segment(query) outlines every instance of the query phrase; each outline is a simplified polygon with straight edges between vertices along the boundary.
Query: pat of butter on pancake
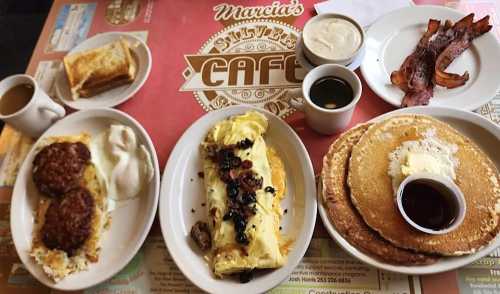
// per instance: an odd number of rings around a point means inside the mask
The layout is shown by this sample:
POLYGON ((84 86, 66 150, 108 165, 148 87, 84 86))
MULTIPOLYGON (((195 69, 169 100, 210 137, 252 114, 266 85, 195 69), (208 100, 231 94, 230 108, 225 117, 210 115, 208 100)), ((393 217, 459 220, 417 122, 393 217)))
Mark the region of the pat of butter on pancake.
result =
POLYGON ((458 165, 458 161, 454 155, 457 151, 457 145, 449 144, 435 137, 435 130, 430 129, 424 134, 424 138, 420 140, 405 141, 395 150, 389 154, 389 168, 388 173, 392 179, 393 192, 396 192, 400 184, 407 176, 421 172, 426 172, 447 177, 453 180, 457 179, 455 170, 458 165))

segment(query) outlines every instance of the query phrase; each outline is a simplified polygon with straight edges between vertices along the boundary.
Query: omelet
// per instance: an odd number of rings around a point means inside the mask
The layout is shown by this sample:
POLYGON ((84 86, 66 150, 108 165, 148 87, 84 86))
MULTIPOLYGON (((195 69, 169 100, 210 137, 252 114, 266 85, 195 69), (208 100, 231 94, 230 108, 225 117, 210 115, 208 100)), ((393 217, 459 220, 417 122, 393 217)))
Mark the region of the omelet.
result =
MULTIPOLYGON (((97 262, 99 258, 100 248, 100 242, 103 231, 109 226, 110 222, 109 214, 107 212, 107 195, 103 180, 93 164, 91 163, 86 166, 82 176, 81 186, 85 187, 90 193, 94 201, 93 213, 90 222, 90 232, 89 236, 80 248, 71 257, 63 250, 46 248, 42 240, 41 231, 42 227, 45 222, 45 215, 51 203, 55 199, 41 195, 35 217, 32 247, 30 254, 43 269, 46 274, 56 282, 61 280, 72 273, 88 269, 89 263, 97 262)), ((88 146, 90 143, 90 135, 86 133, 82 133, 78 135, 51 137, 47 138, 37 149, 41 149, 46 146, 55 143, 67 142, 72 143, 80 142, 88 146)))
POLYGON ((256 269, 281 267, 285 263, 288 250, 285 239, 280 232, 280 223, 282 216, 280 202, 285 196, 285 171, 283 163, 274 149, 268 147, 263 137, 268 127, 268 120, 263 114, 254 111, 250 111, 245 114, 231 117, 218 123, 210 130, 201 146, 201 153, 203 157, 204 182, 207 196, 210 234, 212 239, 212 257, 211 261, 214 274, 220 278, 230 274, 245 272, 256 269), (237 191, 230 191, 233 187, 237 191), (248 180, 250 188, 246 185, 248 180))

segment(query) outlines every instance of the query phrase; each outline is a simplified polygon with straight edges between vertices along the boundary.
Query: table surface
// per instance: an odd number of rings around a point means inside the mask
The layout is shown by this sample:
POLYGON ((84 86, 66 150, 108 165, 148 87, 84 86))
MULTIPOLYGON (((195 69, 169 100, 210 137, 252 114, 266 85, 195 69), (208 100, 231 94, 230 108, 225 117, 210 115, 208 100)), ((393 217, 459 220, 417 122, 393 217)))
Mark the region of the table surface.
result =
MULTIPOLYGON (((208 110, 219 109, 231 104, 246 103, 265 108, 279 115, 292 126, 306 146, 317 173, 321 167, 321 159, 336 136, 321 136, 311 130, 305 123, 303 115, 292 110, 285 96, 288 89, 297 88, 304 73, 293 63, 286 63, 288 55, 294 57, 293 37, 297 36, 306 21, 315 14, 313 5, 316 1, 299 1, 304 9, 300 14, 263 20, 226 18, 216 15, 222 0, 191 1, 160 1, 144 0, 100 1, 56 0, 52 7, 26 72, 34 76, 51 96, 55 96, 53 86, 54 74, 60 66, 60 61, 67 51, 86 38, 106 31, 124 31, 133 33, 146 41, 152 52, 153 65, 149 79, 134 98, 117 107, 137 119, 149 133, 157 150, 160 167, 164 167, 171 150, 185 129, 208 110), (212 87, 202 83, 201 64, 217 54, 228 60, 246 55, 257 56, 261 52, 279 52, 274 58, 281 58, 280 72, 243 87, 232 87, 226 79, 227 87, 212 87), (231 32, 245 32, 246 28, 259 26, 274 29, 276 36, 238 40, 231 32)), ((29 275, 17 258, 9 232, 9 204, 16 172, 33 142, 7 126, 0 137, 0 261, 0 293, 50 293, 50 289, 42 286, 29 275)), ((495 273, 500 273, 500 259, 492 256, 484 259, 484 266, 475 265, 446 273, 417 277, 384 273, 362 264, 365 280, 360 279, 347 283, 312 284, 311 289, 349 289, 368 290, 372 293, 445 293, 469 292, 475 287, 477 281, 496 286, 495 273), (373 283, 378 285, 371 289, 373 283)), ((196 292, 196 288, 184 279, 166 252, 157 221, 155 222, 149 236, 136 258, 116 278, 90 289, 86 293, 144 292, 167 292, 178 286, 179 291, 196 292), (160 256, 163 260, 162 264, 151 263, 150 256, 160 256), (177 277, 177 285, 166 280, 165 275, 177 277)), ((363 82, 363 93, 350 126, 395 109, 374 94, 357 71, 363 82)), ((436 4, 450 6, 466 12, 472 11, 493 16, 495 35, 500 36, 499 1, 472 1, 414 1, 418 4, 436 4)), ((318 217, 314 237, 303 263, 305 268, 314 256, 314 248, 331 248, 339 253, 333 256, 317 255, 323 259, 334 258, 356 262, 332 243, 318 217)), ((477 111, 483 115, 499 123, 494 110, 497 105, 489 103, 477 111)), ((272 1, 225 1, 230 4, 248 6, 271 5, 272 1)), ((287 280, 275 289, 276 293, 285 293, 297 285, 287 280)), ((230 79, 231 70, 222 77, 230 79)), ((281 1, 284 5, 297 2, 281 1)))

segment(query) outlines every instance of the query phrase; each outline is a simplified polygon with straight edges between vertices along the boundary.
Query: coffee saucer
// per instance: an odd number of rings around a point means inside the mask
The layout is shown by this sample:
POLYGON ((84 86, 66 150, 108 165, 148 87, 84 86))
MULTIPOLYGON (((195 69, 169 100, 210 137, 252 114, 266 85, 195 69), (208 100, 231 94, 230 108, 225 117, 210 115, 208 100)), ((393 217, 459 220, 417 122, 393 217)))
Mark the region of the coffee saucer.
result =
MULTIPOLYGON (((307 71, 311 70, 317 66, 311 63, 307 59, 304 54, 302 40, 301 41, 302 36, 299 36, 297 40, 295 52, 296 54, 296 58, 301 66, 307 71)), ((365 47, 362 47, 358 54, 353 60, 350 64, 346 65, 346 67, 353 71, 360 67, 361 63, 362 63, 365 56, 366 51, 365 47)))

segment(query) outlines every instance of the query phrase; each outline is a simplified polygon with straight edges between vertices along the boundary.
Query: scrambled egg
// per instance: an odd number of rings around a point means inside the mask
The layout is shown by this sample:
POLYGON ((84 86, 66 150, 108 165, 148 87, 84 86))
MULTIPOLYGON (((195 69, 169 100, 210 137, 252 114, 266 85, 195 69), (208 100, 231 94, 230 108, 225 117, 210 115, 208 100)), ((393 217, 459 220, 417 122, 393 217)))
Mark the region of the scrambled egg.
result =
POLYGON ((284 197, 285 181, 285 174, 283 164, 274 150, 266 146, 263 136, 268 126, 268 122, 264 115, 251 111, 243 115, 235 116, 218 123, 211 129, 202 145, 206 146, 211 144, 224 145, 234 144, 247 138, 255 142, 251 148, 243 150, 235 150, 235 155, 244 160, 251 160, 253 164, 251 170, 263 178, 262 189, 256 191, 257 207, 257 213, 249 218, 245 231, 250 243, 245 246, 238 244, 235 240, 235 231, 232 222, 222 219, 227 210, 227 201, 226 186, 219 177, 216 163, 204 156, 204 164, 205 186, 208 200, 209 224, 212 237, 213 261, 213 269, 216 276, 220 277, 224 275, 259 268, 276 268, 282 266, 286 259, 287 248, 283 244, 283 239, 280 233, 280 222, 282 215, 280 201, 284 197), (274 186, 277 195, 263 191, 266 186, 274 186))

